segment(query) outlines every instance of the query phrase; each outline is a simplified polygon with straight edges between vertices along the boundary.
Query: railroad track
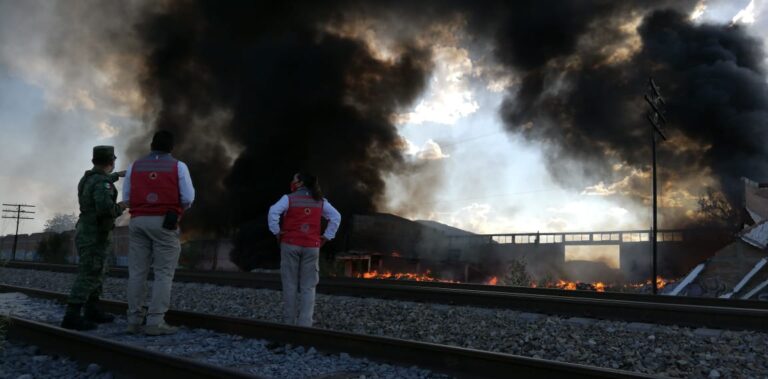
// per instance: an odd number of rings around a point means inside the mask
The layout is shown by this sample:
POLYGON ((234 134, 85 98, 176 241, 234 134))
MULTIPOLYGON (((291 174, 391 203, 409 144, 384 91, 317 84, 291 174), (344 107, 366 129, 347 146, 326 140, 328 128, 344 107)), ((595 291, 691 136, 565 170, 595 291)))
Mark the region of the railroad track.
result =
MULTIPOLYGON (((323 278, 318 286, 318 291, 326 294, 368 297, 459 305, 513 309, 571 317, 585 317, 612 320, 722 329, 768 331, 768 302, 703 298, 674 297, 617 293, 600 293, 588 291, 574 291, 476 285, 339 278, 323 278)), ((179 270, 175 277, 175 281, 204 283, 242 287, 280 289, 279 276, 267 274, 185 271, 179 270)), ((67 272, 74 272, 77 266, 11 262, 7 267, 67 272)), ((119 277, 127 277, 127 270, 123 268, 113 268, 110 274, 119 277)))
POLYGON ((8 339, 38 346, 41 350, 66 356, 83 363, 98 362, 100 365, 127 377, 149 377, 207 379, 214 378, 253 379, 259 377, 240 371, 215 366, 198 361, 139 348, 134 346, 87 334, 72 331, 36 321, 9 316, 8 339))
MULTIPOLYGON (((654 378, 655 376, 619 370, 602 368, 449 346, 390 338, 355 334, 320 329, 299 327, 253 320, 171 310, 165 315, 168 322, 193 328, 200 328, 252 338, 264 339, 279 343, 313 347, 324 352, 350 352, 354 355, 398 365, 416 365, 437 372, 461 378, 507 378, 511 377, 540 378, 566 377, 571 378, 654 378)), ((43 348, 90 361, 96 361, 105 367, 128 373, 133 377, 151 373, 150 377, 193 378, 225 377, 230 378, 254 378, 246 374, 177 357, 173 357, 36 322, 13 318, 9 331, 10 337, 39 345, 43 348)), ((66 301, 67 294, 13 286, 0 285, 0 292, 19 292, 30 296, 55 300, 61 302, 66 301)), ((127 307, 126 303, 102 300, 101 305, 107 312, 124 313, 127 307)))

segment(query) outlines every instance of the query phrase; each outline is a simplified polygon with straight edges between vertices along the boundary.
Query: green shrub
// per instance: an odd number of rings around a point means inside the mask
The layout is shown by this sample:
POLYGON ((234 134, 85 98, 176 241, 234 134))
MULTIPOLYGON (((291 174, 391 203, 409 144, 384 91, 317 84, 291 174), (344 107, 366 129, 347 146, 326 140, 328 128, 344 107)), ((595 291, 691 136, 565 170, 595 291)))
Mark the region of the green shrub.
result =
POLYGON ((338 261, 334 259, 329 259, 321 256, 319 259, 319 273, 321 277, 339 277, 343 276, 344 272, 344 262, 338 261))
POLYGON ((196 269, 198 265, 206 259, 204 245, 201 243, 195 241, 191 242, 187 242, 182 245, 180 256, 180 263, 184 268, 191 269, 196 269))
POLYGON ((38 247, 38 254, 44 262, 51 263, 67 263, 67 257, 71 249, 69 234, 65 233, 51 233, 42 239, 38 247))
POLYGON ((512 260, 507 263, 504 275, 500 280, 499 284, 509 286, 520 286, 529 287, 533 280, 532 276, 528 273, 525 260, 512 260))

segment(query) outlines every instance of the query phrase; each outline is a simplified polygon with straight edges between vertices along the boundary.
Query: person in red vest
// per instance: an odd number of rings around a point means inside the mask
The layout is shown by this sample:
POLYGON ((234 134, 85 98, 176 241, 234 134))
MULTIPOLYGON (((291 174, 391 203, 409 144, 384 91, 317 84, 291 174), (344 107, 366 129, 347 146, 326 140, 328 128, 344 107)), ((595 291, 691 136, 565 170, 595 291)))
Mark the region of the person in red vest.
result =
POLYGON ((290 184, 291 193, 281 197, 279 201, 270 207, 268 215, 269 230, 279 239, 281 250, 281 271, 284 317, 285 324, 312 327, 315 298, 315 289, 319 279, 319 249, 328 241, 334 238, 341 221, 341 214, 323 197, 317 177, 306 173, 296 173, 290 184), (325 232, 321 231, 321 217, 329 220, 325 232), (280 221, 281 215, 283 218, 281 227, 280 221))
POLYGON ((144 317, 143 310, 146 297, 146 280, 151 265, 154 275, 151 298, 146 319, 145 335, 171 334, 177 332, 177 328, 167 325, 163 318, 169 307, 172 283, 181 250, 178 223, 183 213, 194 201, 195 193, 187 165, 171 156, 175 139, 170 132, 162 130, 155 133, 151 145, 151 153, 133 163, 127 170, 123 191, 124 198, 130 208, 131 219, 129 225, 129 251, 128 260, 129 276, 127 289, 128 311, 128 332, 135 334, 141 331, 140 326, 144 317))

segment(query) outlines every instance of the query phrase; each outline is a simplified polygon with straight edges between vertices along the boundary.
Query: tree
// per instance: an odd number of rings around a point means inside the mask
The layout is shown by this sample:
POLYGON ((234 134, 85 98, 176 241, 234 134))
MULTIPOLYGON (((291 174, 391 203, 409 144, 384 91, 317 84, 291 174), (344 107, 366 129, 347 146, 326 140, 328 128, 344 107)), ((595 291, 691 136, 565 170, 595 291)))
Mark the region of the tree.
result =
POLYGON ((51 233, 43 238, 40 242, 37 252, 44 262, 51 263, 56 263, 63 264, 67 263, 67 257, 71 251, 71 243, 72 233, 51 233))
POLYGON ((519 286, 526 287, 530 286, 533 281, 532 277, 528 272, 526 262, 523 260, 513 259, 507 263, 504 274, 500 281, 500 285, 513 286, 519 286))
POLYGON ((77 222, 77 217, 73 214, 63 214, 57 213, 50 219, 46 222, 44 232, 50 232, 59 233, 67 231, 74 230, 77 222))
POLYGON ((741 226, 741 216, 739 210, 735 209, 721 192, 709 187, 706 190, 706 194, 698 199, 698 203, 699 207, 698 212, 705 224, 706 225, 721 227, 734 231, 738 231, 741 226))

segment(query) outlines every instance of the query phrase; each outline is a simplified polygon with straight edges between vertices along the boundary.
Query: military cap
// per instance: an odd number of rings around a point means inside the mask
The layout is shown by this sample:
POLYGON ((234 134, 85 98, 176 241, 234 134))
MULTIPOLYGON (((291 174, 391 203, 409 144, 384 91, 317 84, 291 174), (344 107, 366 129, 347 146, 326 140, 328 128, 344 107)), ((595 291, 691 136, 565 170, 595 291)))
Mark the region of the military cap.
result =
POLYGON ((114 147, 106 145, 101 145, 93 147, 93 161, 99 161, 106 162, 114 160, 117 158, 114 154, 114 147))

